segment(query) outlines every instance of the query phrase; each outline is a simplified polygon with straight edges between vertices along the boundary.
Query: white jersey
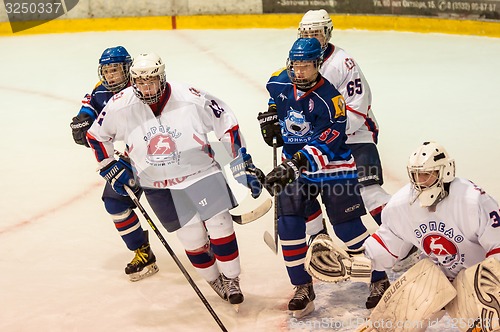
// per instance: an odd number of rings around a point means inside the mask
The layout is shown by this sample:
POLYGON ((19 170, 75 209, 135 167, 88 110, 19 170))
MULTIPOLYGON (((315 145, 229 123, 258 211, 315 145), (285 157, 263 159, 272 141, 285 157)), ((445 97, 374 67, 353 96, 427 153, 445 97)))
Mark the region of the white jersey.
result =
POLYGON ((342 48, 329 44, 328 48, 325 50, 324 61, 320 69, 320 73, 335 86, 345 99, 348 120, 346 133, 348 134, 347 144, 363 143, 377 143, 378 125, 371 108, 372 97, 370 87, 359 66, 350 55, 345 52, 342 48))
POLYGON ((223 143, 231 157, 236 157, 238 150, 244 143, 240 134, 237 120, 231 109, 221 100, 205 92, 183 84, 168 82, 167 87, 167 101, 159 116, 155 116, 149 105, 145 104, 135 95, 132 86, 115 95, 103 110, 88 132, 89 143, 93 148, 101 168, 114 160, 114 141, 124 141, 137 179, 142 188, 183 188, 209 175, 220 171, 220 167, 214 158, 207 135, 211 132, 223 143))
POLYGON ((376 270, 390 269, 398 257, 404 257, 413 244, 439 266, 450 279, 454 279, 460 271, 482 261, 487 257, 492 256, 500 260, 500 213, 498 203, 480 188, 468 180, 459 178, 455 178, 450 184, 449 195, 436 205, 436 209, 433 213, 427 208, 420 207, 418 200, 410 205, 414 192, 410 184, 406 185, 393 196, 382 212, 382 224, 376 232, 365 241, 366 254, 372 261, 372 268, 376 270))

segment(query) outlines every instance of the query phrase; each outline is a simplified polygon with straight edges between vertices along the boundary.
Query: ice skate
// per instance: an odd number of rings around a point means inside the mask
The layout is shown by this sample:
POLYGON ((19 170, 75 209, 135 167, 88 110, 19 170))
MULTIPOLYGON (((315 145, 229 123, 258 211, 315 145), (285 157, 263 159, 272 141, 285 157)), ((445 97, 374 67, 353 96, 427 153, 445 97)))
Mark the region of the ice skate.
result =
POLYGON ((241 291, 239 284, 239 277, 231 278, 227 278, 226 276, 222 275, 224 284, 226 288, 227 296, 228 300, 233 306, 236 312, 239 312, 239 305, 244 301, 244 297, 241 291))
POLYGON ((226 287, 224 283, 222 275, 219 275, 218 278, 213 281, 209 281, 208 283, 217 294, 218 295, 224 300, 227 301, 227 294, 226 287))
POLYGON ((295 286, 295 293, 293 297, 289 302, 288 309, 292 314, 294 318, 302 318, 310 313, 315 310, 315 308, 313 300, 315 299, 315 295, 313 287, 312 282, 311 283, 295 286))
POLYGON ((131 262, 125 267, 125 272, 133 282, 138 281, 154 274, 158 272, 158 267, 156 263, 156 258, 151 249, 149 243, 145 243, 139 248, 135 250, 135 256, 131 262))
POLYGON ((370 294, 366 302, 366 307, 367 309, 371 309, 375 307, 378 303, 387 289, 389 288, 390 284, 389 280, 388 280, 387 276, 382 279, 378 281, 374 282, 370 284, 370 294))

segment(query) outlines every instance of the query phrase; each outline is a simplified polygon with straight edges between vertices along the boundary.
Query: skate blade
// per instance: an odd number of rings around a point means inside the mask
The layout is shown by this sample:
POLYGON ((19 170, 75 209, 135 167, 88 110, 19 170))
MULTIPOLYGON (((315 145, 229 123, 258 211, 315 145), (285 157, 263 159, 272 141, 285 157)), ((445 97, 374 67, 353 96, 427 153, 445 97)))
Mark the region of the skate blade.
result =
POLYGON ((160 270, 159 269, 156 263, 153 263, 147 266, 141 271, 134 273, 128 275, 130 280, 130 281, 135 282, 141 280, 150 276, 158 272, 160 270))
POLYGON ((291 311, 293 317, 299 319, 309 314, 315 310, 314 302, 312 301, 308 303, 308 304, 304 309, 300 310, 291 311))
POLYGON ((232 305, 234 310, 238 313, 239 313, 239 310, 240 304, 234 304, 232 305))

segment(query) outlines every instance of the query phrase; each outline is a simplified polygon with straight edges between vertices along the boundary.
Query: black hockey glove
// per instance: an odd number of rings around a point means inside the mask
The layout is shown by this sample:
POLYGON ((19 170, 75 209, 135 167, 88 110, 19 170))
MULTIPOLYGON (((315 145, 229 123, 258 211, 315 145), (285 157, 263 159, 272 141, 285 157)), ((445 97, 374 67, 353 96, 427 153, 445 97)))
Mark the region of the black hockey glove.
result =
POLYGON ((257 118, 259 122, 261 129, 261 133, 265 141, 269 146, 273 147, 273 137, 277 137, 277 147, 281 147, 284 143, 282 138, 278 116, 276 108, 276 105, 270 105, 267 112, 259 113, 257 118))
POLYGON ((87 131, 91 126, 94 120, 87 114, 83 113, 73 117, 72 122, 70 125, 72 132, 73 138, 75 142, 80 145, 85 145, 86 147, 90 147, 86 138, 87 131))
POLYGON ((286 159, 279 165, 270 172, 265 178, 265 182, 264 184, 267 190, 271 193, 273 193, 273 188, 276 184, 277 194, 281 192, 287 184, 291 183, 299 177, 301 173, 307 170, 308 166, 308 162, 304 155, 299 152, 294 155, 291 159, 286 159))

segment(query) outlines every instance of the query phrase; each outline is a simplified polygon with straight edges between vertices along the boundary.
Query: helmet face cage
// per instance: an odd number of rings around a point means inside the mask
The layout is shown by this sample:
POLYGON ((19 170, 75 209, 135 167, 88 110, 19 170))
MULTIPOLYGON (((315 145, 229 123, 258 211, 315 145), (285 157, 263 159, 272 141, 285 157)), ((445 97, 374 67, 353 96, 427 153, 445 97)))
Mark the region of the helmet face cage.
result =
POLYGON ((148 54, 141 54, 135 59, 130 69, 132 80, 132 86, 137 97, 147 104, 153 104, 158 102, 165 91, 167 85, 165 71, 164 72, 165 65, 159 56, 153 53, 148 54))
POLYGON ((317 59, 312 61, 301 61, 299 60, 293 61, 288 58, 286 66, 288 75, 293 84, 295 84, 298 88, 302 89, 306 89, 312 87, 316 81, 319 71, 321 60, 317 59), (310 66, 311 63, 314 66, 310 66))
POLYGON ((98 76, 103 85, 109 90, 116 93, 126 87, 130 80, 130 75, 129 71, 132 60, 130 55, 125 48, 121 46, 107 48, 102 54, 99 60, 98 72, 98 76))
POLYGON ((324 9, 318 10, 311 10, 306 13, 303 17, 299 25, 298 32, 298 38, 317 38, 320 42, 323 49, 326 49, 331 38, 333 28, 333 24, 331 19, 328 14, 324 9))
POLYGON ((117 92, 121 90, 126 87, 130 80, 130 75, 129 71, 130 67, 130 63, 125 63, 121 62, 119 63, 115 63, 100 65, 98 67, 98 76, 101 82, 108 90, 113 92, 117 92))
POLYGON ((455 163, 453 159, 449 158, 448 154, 444 148, 438 144, 433 142, 425 142, 422 146, 417 149, 410 157, 407 168, 408 173, 413 189, 415 193, 414 197, 410 203, 414 203, 418 197, 421 206, 428 207, 436 204, 447 195, 444 187, 444 183, 450 183, 455 177, 455 163))
POLYGON ((158 102, 165 91, 166 87, 166 78, 164 72, 162 75, 158 75, 145 77, 132 77, 132 85, 135 93, 138 98, 146 104, 150 105, 158 102))

